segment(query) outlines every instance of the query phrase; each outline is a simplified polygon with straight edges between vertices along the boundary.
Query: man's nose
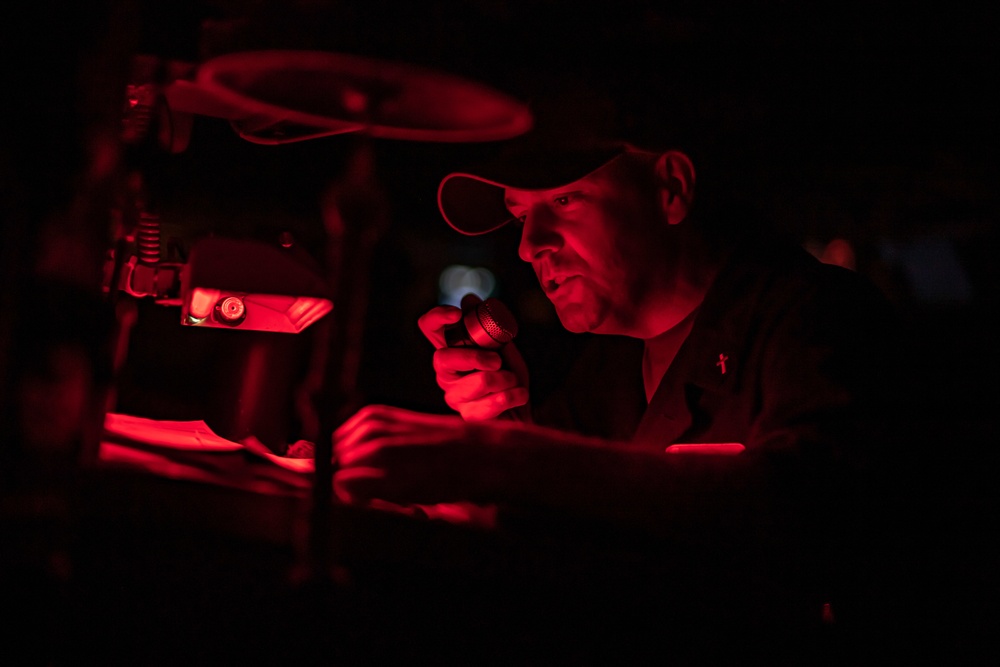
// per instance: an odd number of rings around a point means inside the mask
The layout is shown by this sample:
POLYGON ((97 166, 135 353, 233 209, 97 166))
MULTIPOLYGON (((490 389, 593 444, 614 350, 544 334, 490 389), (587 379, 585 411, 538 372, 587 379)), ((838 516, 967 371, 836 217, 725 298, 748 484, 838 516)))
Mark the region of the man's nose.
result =
POLYGON ((530 262, 546 252, 555 252, 563 246, 563 239, 558 230, 556 217, 545 207, 538 206, 528 212, 523 223, 521 237, 518 249, 519 257, 526 262, 530 262))

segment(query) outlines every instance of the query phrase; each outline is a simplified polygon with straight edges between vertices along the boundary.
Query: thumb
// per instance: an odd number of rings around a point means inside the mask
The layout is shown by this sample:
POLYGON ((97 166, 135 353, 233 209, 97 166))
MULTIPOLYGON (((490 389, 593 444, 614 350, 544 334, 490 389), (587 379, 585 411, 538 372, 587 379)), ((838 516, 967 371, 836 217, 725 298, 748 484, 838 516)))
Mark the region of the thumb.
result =
POLYGON ((483 301, 477 294, 471 292, 464 295, 461 300, 461 311, 466 312, 477 304, 483 301))

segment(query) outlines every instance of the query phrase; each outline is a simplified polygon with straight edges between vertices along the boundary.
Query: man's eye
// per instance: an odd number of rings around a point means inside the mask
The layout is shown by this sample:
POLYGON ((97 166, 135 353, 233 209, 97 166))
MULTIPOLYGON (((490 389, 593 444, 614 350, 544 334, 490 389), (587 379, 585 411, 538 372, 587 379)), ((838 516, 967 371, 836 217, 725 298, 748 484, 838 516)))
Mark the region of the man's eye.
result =
POLYGON ((553 201, 557 206, 564 207, 576 203, 580 200, 580 193, 568 193, 554 198, 553 201))

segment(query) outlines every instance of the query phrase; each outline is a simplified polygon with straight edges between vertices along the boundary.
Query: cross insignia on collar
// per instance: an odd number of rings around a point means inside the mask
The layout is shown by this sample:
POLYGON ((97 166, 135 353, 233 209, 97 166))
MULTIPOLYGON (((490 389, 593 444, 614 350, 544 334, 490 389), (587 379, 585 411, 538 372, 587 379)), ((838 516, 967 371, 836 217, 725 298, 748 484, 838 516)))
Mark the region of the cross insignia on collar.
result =
POLYGON ((719 360, 714 364, 720 367, 720 371, 722 375, 726 375, 726 362, 729 358, 729 357, 721 353, 719 355, 719 360))

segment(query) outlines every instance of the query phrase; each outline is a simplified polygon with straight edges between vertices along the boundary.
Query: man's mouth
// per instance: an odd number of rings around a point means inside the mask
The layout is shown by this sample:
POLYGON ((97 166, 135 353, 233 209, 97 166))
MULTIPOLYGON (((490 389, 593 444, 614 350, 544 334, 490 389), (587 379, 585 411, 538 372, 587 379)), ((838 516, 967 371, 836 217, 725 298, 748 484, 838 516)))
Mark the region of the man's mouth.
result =
POLYGON ((549 278, 544 281, 543 284, 544 289, 547 294, 551 294, 559 290, 562 286, 578 277, 574 275, 562 275, 549 278))

